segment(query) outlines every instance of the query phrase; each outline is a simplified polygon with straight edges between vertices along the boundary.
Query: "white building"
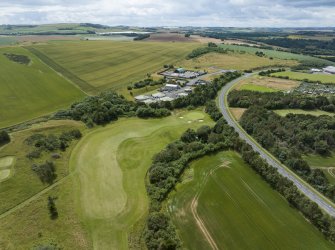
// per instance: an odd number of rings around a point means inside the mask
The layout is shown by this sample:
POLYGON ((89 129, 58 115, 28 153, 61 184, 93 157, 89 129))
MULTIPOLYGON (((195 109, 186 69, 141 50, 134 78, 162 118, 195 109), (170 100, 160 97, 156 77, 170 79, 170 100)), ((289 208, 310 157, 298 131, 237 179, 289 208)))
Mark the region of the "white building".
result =
POLYGON ((166 96, 164 95, 166 94, 159 92, 158 93, 152 94, 152 97, 156 99, 158 99, 166 96))
POLYGON ((335 67, 333 66, 329 66, 324 68, 323 67, 323 71, 326 73, 335 74, 335 67))
POLYGON ((150 97, 145 95, 138 95, 140 96, 136 96, 134 99, 139 102, 142 102, 146 100, 150 99, 150 97))
POLYGON ((173 90, 177 90, 181 87, 179 85, 173 84, 166 84, 164 88, 169 91, 173 90))
POLYGON ((310 73, 319 73, 323 71, 321 69, 313 68, 311 70, 310 68, 310 73))

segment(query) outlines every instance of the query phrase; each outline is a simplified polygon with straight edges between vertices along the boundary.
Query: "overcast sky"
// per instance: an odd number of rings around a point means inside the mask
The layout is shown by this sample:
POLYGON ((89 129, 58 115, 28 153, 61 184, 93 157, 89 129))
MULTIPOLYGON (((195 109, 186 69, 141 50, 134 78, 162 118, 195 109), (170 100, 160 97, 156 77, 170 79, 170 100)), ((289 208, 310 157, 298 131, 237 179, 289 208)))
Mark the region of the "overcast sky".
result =
POLYGON ((87 22, 111 25, 158 26, 237 26, 278 27, 335 26, 335 0, 223 0, 0 0, 0 24, 31 24, 54 23, 77 22, 87 22))

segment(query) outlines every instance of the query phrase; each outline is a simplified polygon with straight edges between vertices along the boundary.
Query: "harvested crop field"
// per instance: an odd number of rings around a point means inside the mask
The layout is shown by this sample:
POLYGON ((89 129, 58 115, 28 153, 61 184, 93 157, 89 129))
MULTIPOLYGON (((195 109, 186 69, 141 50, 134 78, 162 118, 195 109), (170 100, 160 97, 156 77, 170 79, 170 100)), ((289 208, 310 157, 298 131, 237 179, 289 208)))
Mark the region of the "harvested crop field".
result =
POLYGON ((275 59, 271 60, 268 58, 260 57, 250 54, 243 54, 230 52, 227 54, 209 53, 199 57, 193 59, 185 60, 179 63, 179 65, 185 68, 196 69, 207 69, 213 67, 224 69, 246 70, 265 67, 274 66, 292 66, 298 63, 295 61, 289 60, 275 59))
POLYGON ((270 77, 254 76, 253 77, 246 79, 243 80, 236 85, 236 89, 239 90, 246 89, 245 86, 251 85, 255 86, 264 87, 270 90, 275 91, 284 91, 291 90, 299 86, 300 82, 292 80, 289 80, 270 77))
POLYGON ((95 93, 105 89, 110 88, 117 90, 124 88, 134 82, 146 78, 148 73, 154 73, 163 68, 163 64, 172 64, 186 57, 186 55, 199 45, 196 43, 172 43, 150 42, 137 42, 95 41, 66 41, 62 42, 53 42, 46 45, 36 46, 34 48, 71 73, 76 76, 89 85, 85 90, 91 93, 95 93))

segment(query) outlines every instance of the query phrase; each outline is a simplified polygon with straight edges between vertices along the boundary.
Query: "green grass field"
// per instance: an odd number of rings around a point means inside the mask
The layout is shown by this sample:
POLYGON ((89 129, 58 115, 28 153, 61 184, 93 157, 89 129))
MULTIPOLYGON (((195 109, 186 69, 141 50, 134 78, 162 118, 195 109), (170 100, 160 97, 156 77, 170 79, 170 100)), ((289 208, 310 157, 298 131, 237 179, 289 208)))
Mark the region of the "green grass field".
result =
POLYGON ((333 153, 332 156, 328 157, 324 157, 319 155, 311 155, 303 156, 303 159, 307 161, 311 167, 318 168, 331 168, 329 167, 335 168, 335 153, 333 153))
POLYGON ((245 84, 240 87, 240 90, 247 90, 261 92, 275 92, 279 90, 275 90, 275 89, 264 86, 257 85, 251 84, 245 84))
POLYGON ((17 42, 18 41, 14 38, 16 37, 8 36, 0 36, 0 46, 4 46, 16 44, 17 42))
POLYGON ((330 112, 319 110, 313 110, 309 111, 300 109, 283 109, 281 110, 274 110, 274 112, 281 116, 286 116, 286 115, 291 113, 292 114, 300 114, 309 115, 318 116, 325 115, 334 116, 335 114, 330 112))
POLYGON ((162 119, 143 120, 135 118, 123 119, 115 123, 93 131, 83 138, 74 150, 70 160, 71 171, 76 173, 75 177, 74 195, 79 213, 90 234, 95 249, 128 249, 128 245, 139 250, 141 243, 141 235, 148 207, 148 200, 145 188, 145 181, 146 173, 151 163, 153 155, 165 147, 167 143, 171 142, 179 137, 189 127, 195 128, 205 124, 213 124, 208 116, 200 111, 191 111, 181 113, 162 119))
POLYGON ((76 100, 83 98, 85 95, 80 89, 73 85, 43 63, 35 56, 28 51, 20 47, 9 47, 7 48, 0 48, 0 107, 0 128, 8 126, 38 117, 50 113, 67 106, 76 100), (11 53, 28 56, 31 60, 30 65, 24 65, 9 60, 3 53, 11 53))
POLYGON ((64 41, 62 42, 50 42, 49 44, 34 47, 65 69, 91 85, 94 89, 92 90, 88 89, 89 93, 94 93, 109 88, 117 90, 146 77, 146 73, 153 73, 163 68, 163 64, 171 64, 184 58, 191 51, 199 45, 196 43, 177 43, 145 42, 127 42, 105 41, 64 41))
POLYGON ((279 249, 334 249, 334 245, 324 239, 323 235, 313 226, 304 219, 295 209, 291 208, 285 200, 246 165, 237 153, 229 151, 205 157, 192 163, 190 168, 184 176, 183 181, 177 188, 175 193, 171 195, 168 206, 172 218, 186 249, 279 249))
POLYGON ((335 63, 330 61, 310 56, 300 54, 296 54, 287 52, 272 50, 263 49, 259 49, 255 47, 249 47, 245 46, 233 45, 224 44, 219 46, 221 46, 221 47, 236 51, 245 52, 245 53, 254 54, 258 51, 262 51, 267 57, 271 57, 279 59, 290 60, 304 61, 325 63, 330 65, 334 65, 335 63))
POLYGON ((303 80, 307 79, 313 81, 319 81, 322 83, 331 83, 335 84, 335 75, 325 74, 313 74, 297 72, 292 72, 286 71, 284 72, 280 72, 272 74, 274 76, 287 76, 291 79, 296 80, 303 80))

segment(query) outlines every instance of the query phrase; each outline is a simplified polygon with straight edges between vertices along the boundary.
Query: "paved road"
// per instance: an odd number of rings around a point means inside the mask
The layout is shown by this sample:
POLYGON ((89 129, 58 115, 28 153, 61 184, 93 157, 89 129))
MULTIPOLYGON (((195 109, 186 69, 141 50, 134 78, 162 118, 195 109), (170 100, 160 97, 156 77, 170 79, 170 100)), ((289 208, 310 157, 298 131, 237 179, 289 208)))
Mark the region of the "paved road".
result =
POLYGON ((253 141, 240 126, 238 126, 237 122, 231 117, 225 104, 225 98, 232 86, 241 80, 249 77, 253 74, 246 74, 239 78, 232 81, 222 88, 219 97, 219 107, 224 117, 230 126, 231 126, 238 132, 239 136, 252 146, 253 149, 260 154, 261 157, 265 160, 272 166, 276 168, 280 174, 286 177, 292 181, 297 186, 300 191, 308 197, 308 198, 316 203, 325 211, 330 215, 335 217, 335 207, 326 202, 324 197, 314 189, 298 177, 292 172, 287 168, 281 164, 273 157, 266 153, 264 149, 253 141))

